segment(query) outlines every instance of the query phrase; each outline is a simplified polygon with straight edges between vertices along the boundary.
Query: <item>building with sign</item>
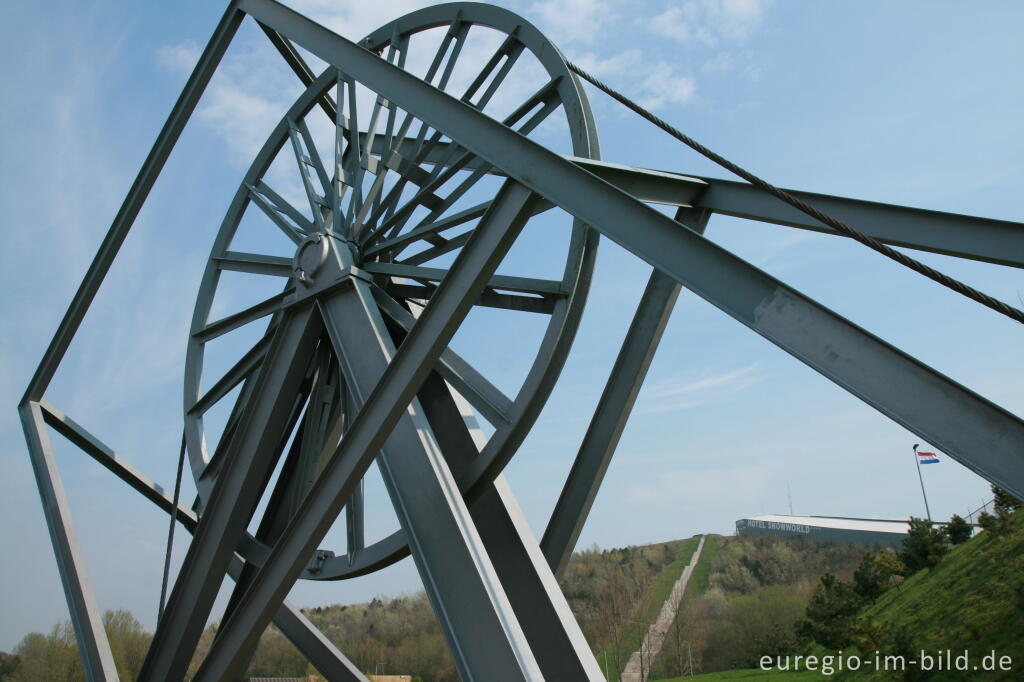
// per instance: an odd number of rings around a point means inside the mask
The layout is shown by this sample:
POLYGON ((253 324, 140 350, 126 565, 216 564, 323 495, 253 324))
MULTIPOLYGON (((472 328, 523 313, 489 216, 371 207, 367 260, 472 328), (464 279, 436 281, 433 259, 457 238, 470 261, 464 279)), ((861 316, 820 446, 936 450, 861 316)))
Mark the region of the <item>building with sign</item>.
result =
POLYGON ((895 546, 900 544, 909 531, 909 523, 905 520, 815 516, 765 515, 736 520, 736 535, 772 535, 791 538, 802 537, 812 541, 887 546, 895 546))

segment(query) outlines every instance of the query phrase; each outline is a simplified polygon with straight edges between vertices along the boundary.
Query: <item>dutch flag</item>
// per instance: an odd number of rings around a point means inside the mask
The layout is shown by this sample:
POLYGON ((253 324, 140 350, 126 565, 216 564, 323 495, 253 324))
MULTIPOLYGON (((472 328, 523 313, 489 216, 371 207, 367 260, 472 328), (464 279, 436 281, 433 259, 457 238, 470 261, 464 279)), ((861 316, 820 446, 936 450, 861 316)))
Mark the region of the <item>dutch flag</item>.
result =
POLYGON ((939 463, 939 460, 935 452, 917 452, 918 460, 919 464, 924 464, 939 463))

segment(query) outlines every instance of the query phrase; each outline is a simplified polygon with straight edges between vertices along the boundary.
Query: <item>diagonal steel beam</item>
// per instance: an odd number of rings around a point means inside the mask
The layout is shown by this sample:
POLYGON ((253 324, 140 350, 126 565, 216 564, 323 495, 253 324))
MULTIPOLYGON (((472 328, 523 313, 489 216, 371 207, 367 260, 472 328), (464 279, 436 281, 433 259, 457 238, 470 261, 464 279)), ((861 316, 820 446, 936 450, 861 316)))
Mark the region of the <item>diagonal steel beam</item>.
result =
MULTIPOLYGON (((901 425, 931 443, 983 477, 1017 495, 1024 496, 1024 423, 1012 414, 911 357, 741 259, 565 159, 273 0, 240 0, 243 10, 346 73, 457 141, 462 146, 588 224, 901 425)), ((466 479, 492 480, 506 462, 485 450, 466 479)))
MULTIPOLYGON (((573 551, 645 378, 673 309, 681 287, 674 279, 655 269, 652 273, 627 333, 559 498, 553 511, 541 542, 541 549, 555 574, 561 573, 573 551)), ((694 230, 704 233, 710 213, 706 210, 681 208, 675 218, 692 226, 694 230)))
MULTIPOLYGON (((468 507, 499 578, 546 680, 589 680, 593 682, 604 679, 596 660, 529 526, 504 478, 500 476, 468 507)), ((465 401, 454 396, 439 374, 431 374, 418 395, 419 401, 449 465, 454 471, 464 467, 478 452, 478 448, 484 441, 472 411, 465 401)))
MULTIPOLYGON (((888 244, 1024 269, 1024 226, 1020 223, 881 203, 801 191, 787 190, 792 195, 888 244)), ((694 203, 715 213, 826 233, 836 234, 832 229, 747 183, 709 178, 701 178, 709 186, 694 203)))

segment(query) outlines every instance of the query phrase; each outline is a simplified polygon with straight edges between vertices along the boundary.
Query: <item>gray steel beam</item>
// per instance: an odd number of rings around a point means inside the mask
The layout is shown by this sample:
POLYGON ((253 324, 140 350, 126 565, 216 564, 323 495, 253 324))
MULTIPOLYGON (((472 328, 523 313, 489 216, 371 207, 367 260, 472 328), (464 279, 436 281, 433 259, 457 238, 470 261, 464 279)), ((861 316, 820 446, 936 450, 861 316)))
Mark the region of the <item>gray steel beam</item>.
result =
POLYGON ((139 677, 139 681, 183 679, 234 552, 245 535, 245 530, 273 464, 286 424, 292 415, 293 405, 322 330, 322 323, 310 304, 292 307, 284 316, 271 342, 250 401, 244 409, 239 426, 224 454, 226 459, 216 478, 211 495, 172 591, 139 677))
MULTIPOLYGON (((482 676, 481 659, 495 667, 517 667, 507 648, 509 635, 501 624, 512 611, 505 604, 493 605, 496 582, 484 547, 470 519, 420 404, 415 399, 392 431, 376 460, 425 587, 455 659, 460 648, 466 661, 457 661, 457 668, 468 673, 467 680, 482 676)), ((360 406, 379 380, 395 350, 367 283, 356 281, 353 288, 321 302, 327 325, 356 407, 360 406)))
MULTIPOLYGON (((459 144, 591 226, 828 378, 988 480, 1022 497, 1024 493, 1024 425, 1019 418, 884 342, 812 300, 592 174, 406 72, 272 0, 241 0, 243 10, 356 79, 453 139, 459 144)), ((484 452, 466 476, 468 481, 492 480, 506 462, 484 452)))
POLYGON ((108 640, 75 530, 71 513, 46 429, 43 413, 38 403, 26 400, 19 407, 29 453, 71 618, 87 678, 91 682, 116 682, 119 678, 108 640))
MULTIPOLYGON (((173 497, 170 493, 119 456, 115 452, 82 426, 51 404, 44 400, 39 403, 44 422, 124 482, 165 511, 170 512, 173 507, 173 497)), ((179 503, 177 515, 180 522, 192 533, 199 520, 194 511, 179 503)))
MULTIPOLYGON (((928 210, 792 190, 785 190, 807 203, 888 244, 1014 267, 1024 267, 1024 227, 1021 223, 928 210)), ((716 213, 827 233, 836 234, 832 229, 747 183, 707 178, 708 188, 694 204, 716 213)))
MULTIPOLYGON (((221 680, 240 674, 238 656, 264 628, 362 478, 374 455, 382 449, 392 431, 408 413, 410 403, 525 222, 533 199, 530 192, 516 183, 506 183, 401 348, 397 351, 294 518, 277 543, 231 617, 223 625, 196 680, 221 680)), ((514 680, 541 679, 540 671, 470 521, 457 487, 427 434, 418 435, 420 446, 429 453, 433 480, 420 481, 424 486, 442 485, 445 508, 440 518, 416 518, 416 532, 408 538, 419 565, 429 595, 443 593, 444 603, 438 614, 443 633, 457 632, 457 639, 449 640, 456 665, 464 679, 514 680), (438 555, 439 548, 460 553, 463 558, 438 555), (463 535, 461 542, 452 542, 453 523, 463 535), (448 570, 466 581, 453 587, 448 570), (472 556, 464 556, 472 547, 480 551, 472 556)), ((401 505, 416 505, 418 492, 406 490, 403 482, 401 505)), ((373 300, 367 288, 363 306, 369 310, 373 300)), ((396 508, 400 516, 408 512, 396 508)))
POLYGON ((24 400, 37 401, 42 397, 114 259, 172 150, 244 16, 236 1, 232 1, 217 26, 151 149, 79 287, 26 390, 24 400))
MULTIPOLYGON (((887 244, 1013 267, 1024 267, 1024 223, 957 214, 795 190, 785 191, 887 244)), ((566 155, 569 160, 641 201, 680 206, 690 205, 709 209, 715 213, 835 235, 835 231, 794 208, 747 183, 714 178, 690 176, 666 171, 631 167, 604 161, 566 155)), ((437 143, 426 156, 424 163, 445 163, 450 143, 437 143)), ((416 140, 404 139, 396 146, 400 153, 413 148, 416 140)), ((487 161, 475 157, 465 167, 473 169, 490 165, 487 161)), ((489 171, 500 176, 505 173, 495 166, 489 171)))
MULTIPOLYGON (((588 680, 595 682, 604 678, 590 648, 512 493, 500 475, 470 506, 470 512, 505 591, 546 680, 588 680)), ((417 396, 451 470, 459 470, 479 453, 467 423, 470 419, 477 429, 471 409, 461 409, 440 375, 432 373, 417 396)))
MULTIPOLYGON (((645 378, 673 309, 681 287, 677 281, 654 268, 641 299, 566 481, 551 516, 541 542, 541 549, 554 572, 560 575, 572 553, 645 378)), ((682 208, 677 211, 676 218, 703 234, 710 214, 707 210, 682 208)))

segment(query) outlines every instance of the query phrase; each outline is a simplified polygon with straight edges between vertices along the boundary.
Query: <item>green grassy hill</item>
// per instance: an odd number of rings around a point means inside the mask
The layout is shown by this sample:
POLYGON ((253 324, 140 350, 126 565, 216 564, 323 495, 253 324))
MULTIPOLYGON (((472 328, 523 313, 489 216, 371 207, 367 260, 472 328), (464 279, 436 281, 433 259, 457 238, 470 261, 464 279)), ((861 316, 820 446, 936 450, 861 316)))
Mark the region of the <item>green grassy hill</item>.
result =
MULTIPOLYGON (((858 655, 869 660, 874 659, 876 647, 884 655, 906 650, 916 658, 921 650, 932 656, 950 649, 955 656, 968 652, 968 670, 931 671, 922 674, 917 666, 908 666, 909 673, 880 672, 867 664, 858 671, 843 671, 827 677, 817 671, 783 672, 752 670, 733 670, 690 677, 676 677, 661 682, 756 680, 803 681, 815 678, 849 682, 902 679, 934 682, 987 681, 1006 682, 1024 680, 1024 512, 1011 515, 1009 532, 1001 536, 986 532, 955 548, 935 567, 918 572, 896 587, 891 588, 859 614, 856 627, 863 651, 853 647, 843 652, 844 656, 858 655), (1007 656, 1013 662, 1010 670, 983 670, 983 657, 993 653, 998 657, 1007 656)), ((808 652, 819 657, 838 653, 815 646, 808 652)))
MULTIPOLYGON (((909 637, 914 649, 934 653, 939 650, 969 651, 972 665, 991 652, 1010 657, 1014 663, 1011 671, 971 670, 967 673, 955 671, 932 673, 927 680, 1024 680, 1024 513, 1018 512, 1009 517, 1010 529, 1004 537, 985 532, 954 549, 935 567, 918 572, 898 587, 886 592, 859 617, 860 628, 879 628, 894 633, 902 631, 909 637)), ((870 674, 858 673, 836 676, 841 680, 867 680, 878 678, 870 674)))
POLYGON ((679 677, 668 680, 662 680, 658 682, 710 682, 744 682, 751 680, 758 682, 803 682, 814 679, 821 680, 834 679, 822 676, 820 672, 805 671, 795 672, 762 671, 756 670, 734 670, 690 676, 679 677))

